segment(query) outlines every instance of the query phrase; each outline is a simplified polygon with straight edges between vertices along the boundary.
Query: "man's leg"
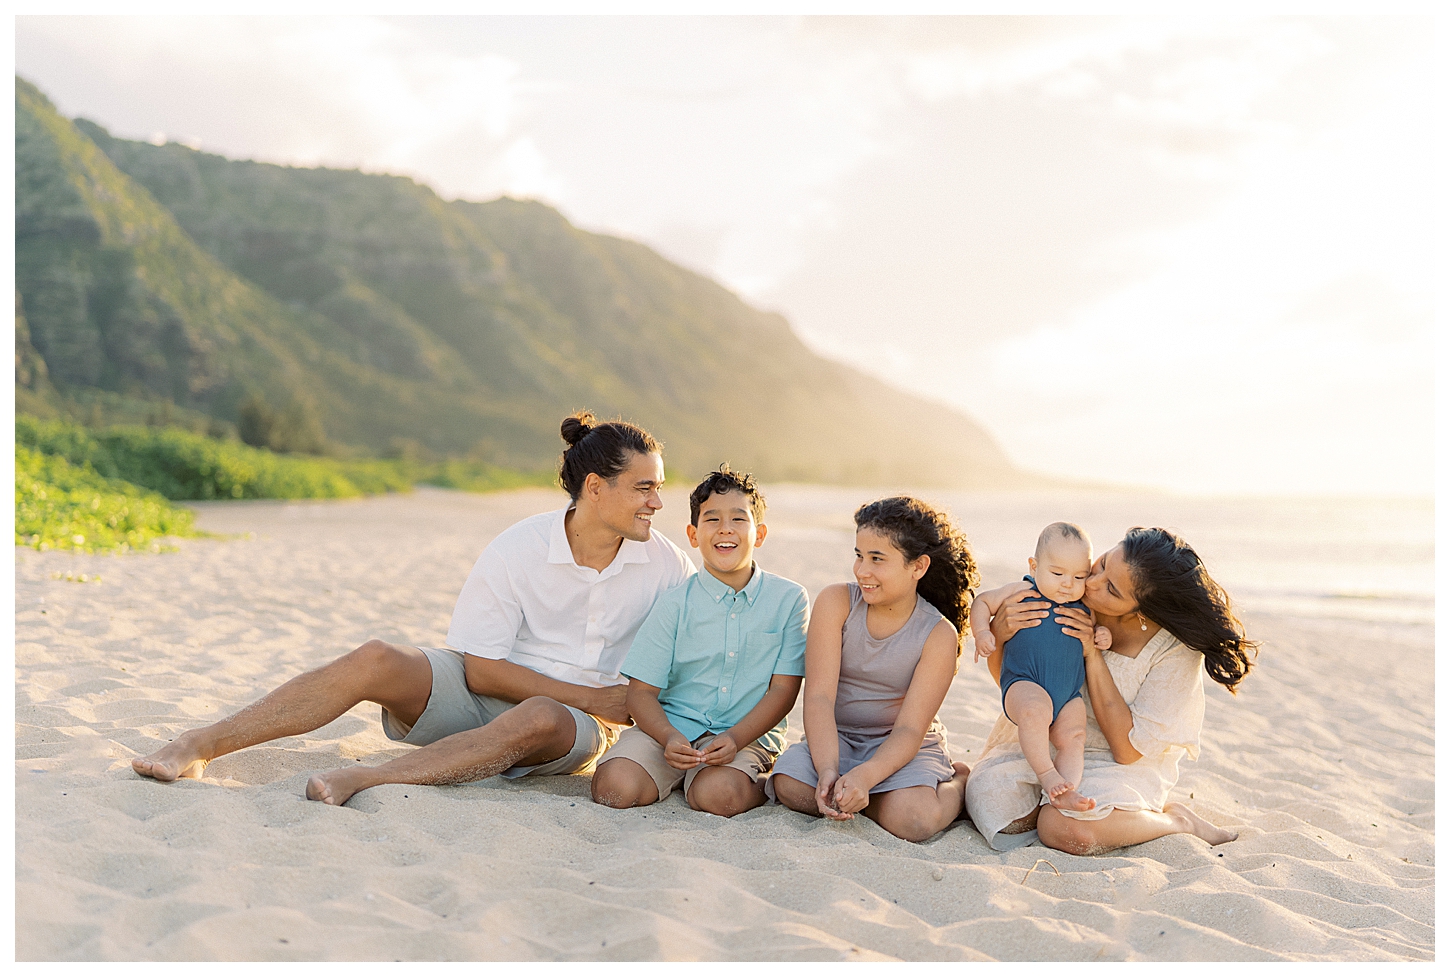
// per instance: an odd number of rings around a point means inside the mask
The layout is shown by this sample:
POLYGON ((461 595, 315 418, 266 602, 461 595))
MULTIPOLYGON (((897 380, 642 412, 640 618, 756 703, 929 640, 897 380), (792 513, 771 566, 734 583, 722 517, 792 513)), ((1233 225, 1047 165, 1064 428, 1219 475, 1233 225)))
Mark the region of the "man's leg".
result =
POLYGON ((341 806, 357 791, 388 783, 439 785, 470 782, 494 776, 512 767, 540 765, 563 757, 574 747, 577 734, 575 719, 568 708, 550 698, 537 696, 525 700, 482 727, 450 735, 376 767, 346 767, 312 776, 307 783, 307 798, 341 806))
POLYGON ((162 781, 201 777, 207 762, 230 752, 270 740, 310 732, 333 721, 364 700, 379 703, 402 722, 411 726, 426 709, 432 686, 432 669, 424 653, 416 648, 394 645, 374 639, 328 664, 298 676, 233 715, 214 724, 183 733, 165 747, 131 763, 136 773, 162 781))

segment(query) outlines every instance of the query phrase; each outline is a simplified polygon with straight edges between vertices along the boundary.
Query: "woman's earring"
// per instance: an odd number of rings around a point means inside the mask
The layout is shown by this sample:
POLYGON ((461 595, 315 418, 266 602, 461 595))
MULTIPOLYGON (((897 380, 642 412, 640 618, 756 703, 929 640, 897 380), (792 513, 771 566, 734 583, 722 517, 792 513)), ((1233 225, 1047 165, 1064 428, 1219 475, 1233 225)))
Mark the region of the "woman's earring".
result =
POLYGON ((1140 631, 1146 631, 1147 629, 1146 622, 1140 611, 1138 614, 1140 621, 1140 631))

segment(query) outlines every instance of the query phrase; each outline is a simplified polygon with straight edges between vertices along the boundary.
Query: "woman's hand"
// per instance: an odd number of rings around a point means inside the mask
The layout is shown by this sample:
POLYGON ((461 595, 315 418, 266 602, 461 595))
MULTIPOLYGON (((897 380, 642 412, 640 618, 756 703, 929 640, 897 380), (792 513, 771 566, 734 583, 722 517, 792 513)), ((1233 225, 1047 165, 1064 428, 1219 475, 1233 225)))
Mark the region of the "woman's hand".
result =
POLYGON ((1083 645, 1085 657, 1098 650, 1095 641, 1095 618, 1091 612, 1085 612, 1078 608, 1063 606, 1058 608, 1054 621, 1061 625, 1064 633, 1079 639, 1083 645))
POLYGON ((829 768, 818 772, 818 783, 816 791, 816 798, 819 812, 826 818, 836 820, 847 820, 851 818, 852 814, 843 814, 835 808, 834 788, 838 778, 837 770, 829 768))
POLYGON ((860 779, 854 770, 837 779, 833 793, 836 810, 848 818, 866 807, 869 802, 869 787, 858 782, 860 779))
POLYGON ((1039 593, 1033 589, 1024 589, 1007 597, 1002 605, 992 619, 990 629, 995 639, 995 644, 1000 647, 1020 630, 1039 626, 1048 613, 1051 603, 1044 601, 1039 593))

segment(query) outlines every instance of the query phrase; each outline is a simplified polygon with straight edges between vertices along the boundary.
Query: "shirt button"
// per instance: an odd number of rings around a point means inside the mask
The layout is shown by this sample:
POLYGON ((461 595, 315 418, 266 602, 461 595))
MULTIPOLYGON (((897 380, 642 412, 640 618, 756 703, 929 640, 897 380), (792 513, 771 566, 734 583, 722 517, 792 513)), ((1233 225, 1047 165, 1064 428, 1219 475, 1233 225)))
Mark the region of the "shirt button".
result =
POLYGON ((737 617, 737 614, 736 613, 732 613, 731 616, 732 620, 733 619, 737 617))
POLYGON ((721 687, 721 691, 724 692, 728 692, 728 687, 721 687))
POLYGON ((729 652, 727 656, 731 658, 735 657, 736 652, 729 652))

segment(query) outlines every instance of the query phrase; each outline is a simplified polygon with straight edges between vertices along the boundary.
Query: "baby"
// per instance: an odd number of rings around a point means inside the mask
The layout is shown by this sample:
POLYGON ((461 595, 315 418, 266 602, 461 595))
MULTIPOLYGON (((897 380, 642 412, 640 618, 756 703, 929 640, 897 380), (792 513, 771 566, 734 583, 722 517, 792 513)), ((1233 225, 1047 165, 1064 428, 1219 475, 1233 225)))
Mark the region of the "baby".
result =
MULTIPOLYGON (((1089 613, 1081 601, 1092 562, 1091 544, 1085 532, 1073 523, 1057 522, 1046 527, 1039 536, 1034 557, 1028 559, 1030 576, 977 596, 970 609, 970 625, 976 647, 975 661, 997 650, 989 622, 1010 595, 1032 588, 1054 604, 1040 626, 1021 629, 1003 645, 1000 674, 1004 714, 1018 727, 1020 747, 1054 808, 1090 811, 1096 802, 1075 792, 1084 769, 1086 709, 1081 690, 1086 680, 1082 642, 1052 624, 1059 606, 1071 606, 1089 613), (1049 743, 1056 751, 1055 763, 1049 751, 1049 743)), ((1094 646, 1106 650, 1112 641, 1107 627, 1094 630, 1094 646)))

